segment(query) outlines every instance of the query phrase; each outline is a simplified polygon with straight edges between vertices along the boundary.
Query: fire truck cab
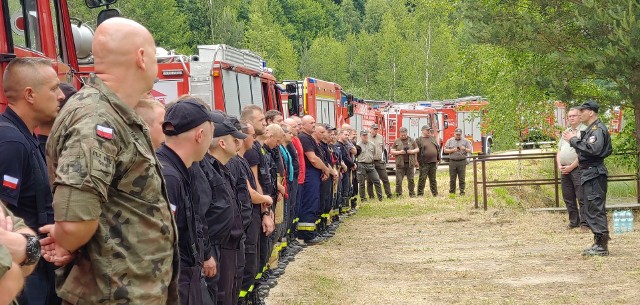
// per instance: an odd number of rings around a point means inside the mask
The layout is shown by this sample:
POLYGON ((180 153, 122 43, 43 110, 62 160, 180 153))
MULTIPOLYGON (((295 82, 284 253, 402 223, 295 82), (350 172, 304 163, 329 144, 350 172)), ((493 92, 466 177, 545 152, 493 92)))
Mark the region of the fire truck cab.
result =
POLYGON ((351 95, 344 93, 341 86, 335 83, 321 80, 310 77, 307 77, 301 81, 284 80, 282 84, 284 88, 281 93, 282 101, 285 117, 310 115, 314 117, 317 123, 329 124, 330 126, 339 128, 344 123, 349 122, 349 118, 353 112, 351 104, 353 99, 351 95))
MULTIPOLYGON (((0 65, 0 73, 3 73, 9 61, 17 57, 37 57, 50 59, 61 80, 65 82, 72 83, 78 88, 80 84, 79 79, 75 77, 80 68, 78 63, 79 59, 90 58, 93 35, 93 31, 80 21, 75 19, 72 25, 68 10, 67 0, 1 0, 0 5, 0 65)), ((117 16, 119 11, 108 8, 108 5, 114 4, 117 0, 84 0, 89 8, 98 8, 106 5, 107 9, 101 11, 98 18, 98 24, 107 18, 117 16)), ((0 92, 0 111, 4 110, 7 102, 3 92, 0 92)))

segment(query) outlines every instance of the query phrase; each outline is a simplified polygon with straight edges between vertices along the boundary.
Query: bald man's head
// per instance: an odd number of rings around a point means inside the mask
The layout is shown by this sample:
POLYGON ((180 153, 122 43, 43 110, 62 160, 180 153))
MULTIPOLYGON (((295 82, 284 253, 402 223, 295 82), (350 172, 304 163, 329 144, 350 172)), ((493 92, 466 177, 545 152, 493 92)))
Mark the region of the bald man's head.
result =
POLYGON ((140 83, 132 84, 140 87, 140 95, 150 90, 153 86, 157 73, 157 64, 155 54, 155 42, 150 32, 142 25, 132 20, 116 17, 107 20, 100 24, 95 32, 92 48, 93 52, 96 74, 112 76, 112 81, 127 81, 133 77, 140 80, 140 83))
POLYGON ((316 125, 315 119, 311 116, 309 115, 305 115, 305 116, 301 118, 301 122, 302 126, 301 127, 304 132, 308 134, 312 134, 314 132, 316 125))

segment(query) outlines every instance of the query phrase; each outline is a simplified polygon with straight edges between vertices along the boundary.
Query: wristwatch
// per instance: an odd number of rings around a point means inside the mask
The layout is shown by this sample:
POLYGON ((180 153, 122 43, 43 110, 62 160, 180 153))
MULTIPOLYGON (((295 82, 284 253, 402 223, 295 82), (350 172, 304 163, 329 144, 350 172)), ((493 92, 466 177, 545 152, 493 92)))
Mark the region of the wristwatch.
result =
POLYGON ((261 216, 269 216, 271 212, 268 208, 267 210, 261 213, 261 216))
POLYGON ((36 236, 30 234, 22 233, 18 233, 25 237, 27 241, 26 246, 26 259, 19 266, 28 266, 33 265, 38 262, 41 256, 41 246, 39 240, 36 236))

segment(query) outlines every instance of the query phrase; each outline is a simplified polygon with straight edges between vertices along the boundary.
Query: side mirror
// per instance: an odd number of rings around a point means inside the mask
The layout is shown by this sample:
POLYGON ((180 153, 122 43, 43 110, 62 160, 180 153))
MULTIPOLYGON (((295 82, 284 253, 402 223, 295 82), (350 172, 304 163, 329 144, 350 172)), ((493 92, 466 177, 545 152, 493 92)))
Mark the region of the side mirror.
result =
MULTIPOLYGON (((104 9, 106 10, 102 10, 98 15, 97 19, 97 23, 98 27, 101 23, 110 18, 122 16, 119 10, 117 9, 104 9)), ((86 0, 88 1, 90 0, 86 0)))
POLYGON ((350 103, 347 105, 348 115, 349 118, 353 116, 354 114, 354 105, 351 103, 350 103))
POLYGON ((87 7, 91 9, 100 7, 104 6, 108 6, 116 3, 118 1, 116 0, 85 0, 85 3, 87 7))
POLYGON ((296 115, 294 116, 298 116, 300 115, 299 110, 299 105, 298 96, 294 93, 295 94, 289 95, 288 103, 289 115, 290 117, 296 115))
POLYGON ((449 122, 448 121, 444 121, 444 127, 443 125, 444 129, 448 129, 449 125, 449 122))
POLYGON ((297 84, 295 83, 288 83, 290 84, 286 84, 286 92, 290 94, 296 94, 297 92, 297 84))

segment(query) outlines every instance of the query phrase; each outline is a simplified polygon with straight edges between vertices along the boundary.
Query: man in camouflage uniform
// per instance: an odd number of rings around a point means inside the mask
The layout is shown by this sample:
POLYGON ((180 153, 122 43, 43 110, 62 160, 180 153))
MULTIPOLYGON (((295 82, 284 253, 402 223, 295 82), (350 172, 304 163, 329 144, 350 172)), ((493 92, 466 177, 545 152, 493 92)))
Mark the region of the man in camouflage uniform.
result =
POLYGON ((175 223, 171 213, 159 162, 154 153, 146 125, 133 110, 142 95, 151 89, 157 73, 154 40, 150 33, 138 23, 122 18, 112 18, 102 23, 96 30, 93 45, 96 73, 87 78, 84 88, 71 98, 56 120, 47 147, 49 168, 57 174, 53 183, 55 224, 40 229, 55 241, 55 256, 49 260, 60 263, 68 252, 76 253, 73 263, 58 273, 57 292, 64 303, 81 304, 177 304, 178 249, 175 223))
POLYGON ((24 278, 33 272, 40 257, 40 244, 34 233, 25 223, 22 219, 13 215, 11 211, 7 209, 4 203, 0 200, 0 304, 14 304, 18 303, 14 299, 22 290, 25 283, 24 278), (11 219, 11 221, 4 221, 7 219, 11 219))

